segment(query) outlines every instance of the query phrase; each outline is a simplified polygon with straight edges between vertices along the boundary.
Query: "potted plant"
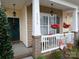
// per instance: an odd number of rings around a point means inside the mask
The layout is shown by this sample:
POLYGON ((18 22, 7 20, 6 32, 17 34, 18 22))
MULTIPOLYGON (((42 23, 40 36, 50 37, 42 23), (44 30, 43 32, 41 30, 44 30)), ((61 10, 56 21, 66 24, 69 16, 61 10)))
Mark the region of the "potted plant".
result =
POLYGON ((67 47, 68 49, 72 49, 74 45, 70 43, 67 43, 67 47))

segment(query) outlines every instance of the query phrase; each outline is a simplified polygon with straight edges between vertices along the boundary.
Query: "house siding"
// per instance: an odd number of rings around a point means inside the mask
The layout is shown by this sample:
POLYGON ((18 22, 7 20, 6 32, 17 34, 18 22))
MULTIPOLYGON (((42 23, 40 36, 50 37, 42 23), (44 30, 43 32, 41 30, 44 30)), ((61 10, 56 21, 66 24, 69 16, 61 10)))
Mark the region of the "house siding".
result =
POLYGON ((28 43, 29 47, 32 46, 32 39, 33 41, 32 36, 32 8, 33 7, 29 6, 27 8, 27 17, 28 21, 27 19, 28 29, 28 42, 29 44, 28 43))
MULTIPOLYGON (((33 45, 32 42, 33 42, 32 35, 32 6, 31 5, 27 7, 27 17, 28 21, 27 19, 28 27, 28 43, 29 47, 33 45)), ((51 8, 44 6, 40 6, 40 12, 43 13, 50 13, 51 8)), ((59 22, 62 22, 62 10, 56 9, 53 8, 54 13, 58 15, 59 17, 60 15, 61 21, 59 22)), ((62 26, 62 23, 61 24, 62 26)), ((62 29, 62 28, 61 27, 61 29, 62 29)), ((60 30, 60 32, 61 32, 61 31, 60 30)))

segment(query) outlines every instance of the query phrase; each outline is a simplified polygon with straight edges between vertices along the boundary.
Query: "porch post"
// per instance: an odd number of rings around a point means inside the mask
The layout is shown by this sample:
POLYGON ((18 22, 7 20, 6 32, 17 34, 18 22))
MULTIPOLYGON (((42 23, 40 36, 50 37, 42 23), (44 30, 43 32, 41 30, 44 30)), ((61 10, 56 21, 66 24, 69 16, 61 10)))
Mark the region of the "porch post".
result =
POLYGON ((32 11, 33 15, 32 13, 32 26, 33 24, 32 31, 32 35, 35 36, 39 36, 40 34, 40 7, 39 3, 40 5, 39 1, 41 0, 32 0, 33 4, 32 5, 32 9, 33 7, 32 11))
POLYGON ((33 42, 33 55, 34 59, 37 59, 38 55, 39 57, 41 53, 41 39, 40 26, 40 0, 32 0, 32 30, 33 42))
POLYGON ((74 11, 73 16, 74 17, 72 23, 72 30, 74 33, 74 44, 76 47, 76 41, 78 38, 77 39, 78 31, 78 9, 77 7, 74 11))
POLYGON ((72 27, 72 31, 74 32, 78 32, 78 11, 77 7, 74 11, 73 16, 72 27))

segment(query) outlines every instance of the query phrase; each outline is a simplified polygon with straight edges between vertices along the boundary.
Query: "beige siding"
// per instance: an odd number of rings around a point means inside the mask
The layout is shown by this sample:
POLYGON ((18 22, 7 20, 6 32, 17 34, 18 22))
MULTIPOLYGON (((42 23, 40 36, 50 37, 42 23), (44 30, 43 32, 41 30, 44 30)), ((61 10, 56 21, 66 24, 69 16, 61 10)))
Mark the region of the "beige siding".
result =
MULTIPOLYGON (((6 15, 9 17, 13 17, 13 9, 7 8, 6 9, 6 15)), ((21 14, 21 10, 16 10, 16 16, 20 18, 21 14)))
MULTIPOLYGON (((28 38, 29 46, 32 46, 32 39, 33 41, 32 36, 32 6, 28 6, 27 10, 27 14, 28 22, 27 20, 28 24, 28 38)), ((43 6, 40 6, 40 11, 43 13, 50 13, 50 10, 51 8, 43 6)), ((62 11, 57 9, 53 9, 55 14, 56 14, 61 17, 61 22, 62 20, 62 11)))
POLYGON ((27 15, 28 21, 27 19, 28 27, 28 42, 29 44, 27 45, 32 46, 32 9, 30 5, 27 9, 27 15))

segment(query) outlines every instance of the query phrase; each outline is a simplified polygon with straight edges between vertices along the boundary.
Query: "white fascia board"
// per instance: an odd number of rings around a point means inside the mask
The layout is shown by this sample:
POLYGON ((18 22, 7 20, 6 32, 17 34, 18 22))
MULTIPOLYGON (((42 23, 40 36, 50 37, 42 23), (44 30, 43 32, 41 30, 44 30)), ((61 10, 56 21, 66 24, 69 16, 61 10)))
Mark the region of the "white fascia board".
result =
POLYGON ((78 6, 68 2, 61 0, 51 0, 49 1, 54 2, 62 5, 67 6, 71 8, 75 8, 73 9, 78 8, 78 6))

